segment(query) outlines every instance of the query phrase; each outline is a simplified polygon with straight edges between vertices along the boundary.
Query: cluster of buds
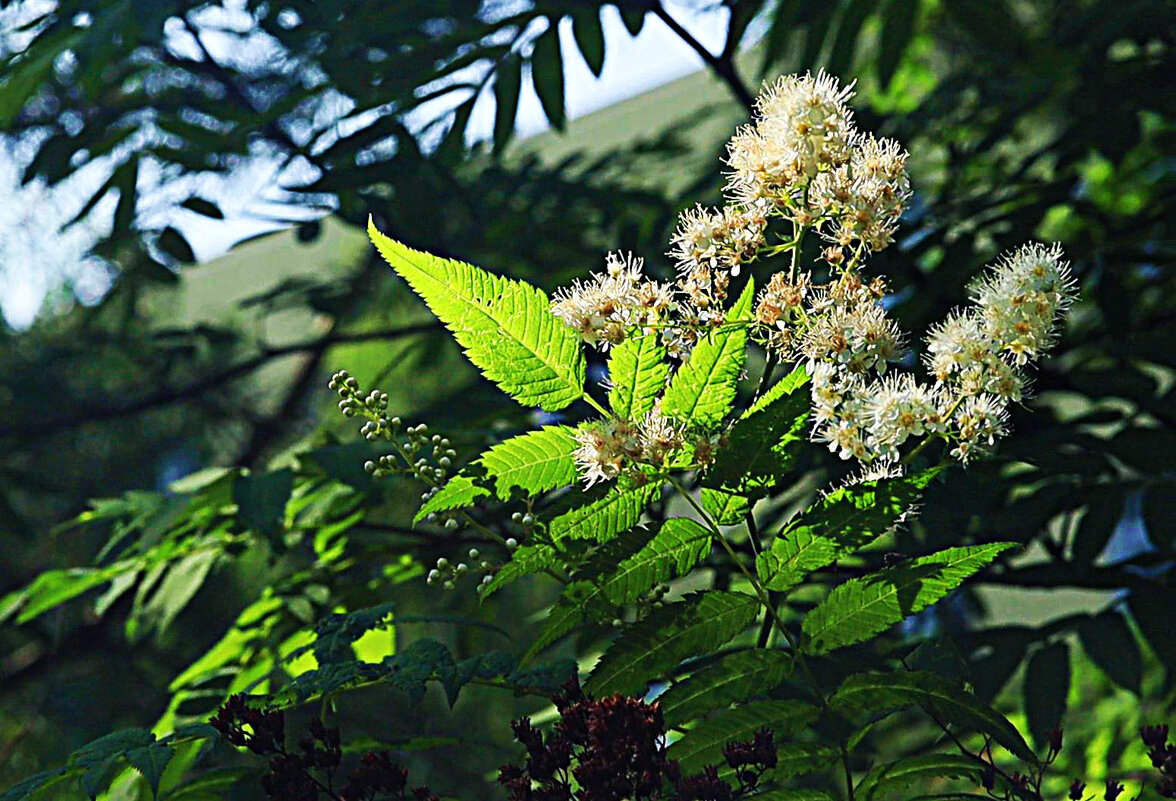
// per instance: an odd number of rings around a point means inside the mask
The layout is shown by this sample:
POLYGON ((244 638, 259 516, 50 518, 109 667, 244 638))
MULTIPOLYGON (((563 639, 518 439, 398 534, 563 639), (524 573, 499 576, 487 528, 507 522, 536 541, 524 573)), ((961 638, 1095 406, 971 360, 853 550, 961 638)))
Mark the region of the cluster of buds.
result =
MULTIPOLYGON (((481 585, 489 584, 493 577, 494 564, 482 559, 480 550, 473 548, 468 551, 468 556, 474 566, 472 567, 464 561, 454 564, 444 557, 438 558, 433 569, 428 572, 426 580, 429 585, 441 585, 446 591, 455 589, 457 581, 469 575, 482 575, 481 585)), ((512 548, 508 540, 508 549, 512 548)))
POLYGON ((605 273, 597 273, 587 282, 577 280, 572 287, 559 291, 550 307, 553 314, 579 333, 585 342, 603 350, 622 343, 633 330, 658 324, 674 305, 671 287, 644 278, 642 271, 643 260, 630 255, 608 254, 605 273))
POLYGON ((574 677, 553 700, 561 718, 547 738, 526 719, 512 722, 516 740, 524 746, 528 756, 523 766, 508 764, 500 768, 499 779, 513 801, 603 801, 607 799, 686 801, 730 801, 755 788, 762 771, 776 764, 776 751, 770 730, 759 732, 751 742, 727 744, 723 755, 739 777, 740 787, 737 791, 719 778, 717 766, 710 766, 697 776, 683 777, 677 763, 667 757, 664 722, 658 704, 620 695, 597 700, 586 697, 574 677))
POLYGON ((368 442, 385 441, 392 442, 396 447, 396 452, 365 462, 364 468, 367 473, 377 478, 393 475, 411 475, 430 485, 431 489, 425 498, 430 497, 446 479, 457 455, 448 439, 438 434, 429 434, 425 423, 407 427, 401 436, 402 420, 397 416, 389 417, 386 413, 389 401, 388 394, 375 390, 364 395, 357 379, 344 369, 332 375, 328 387, 340 396, 339 407, 345 416, 352 417, 359 415, 366 418, 359 432, 368 442))
POLYGON ((339 729, 325 726, 317 717, 310 720, 307 735, 301 738, 296 751, 287 750, 285 743, 285 715, 281 710, 250 707, 244 694, 237 694, 230 697, 208 722, 232 744, 270 758, 267 774, 262 777, 262 785, 267 797, 276 801, 317 801, 325 795, 335 801, 374 801, 377 797, 399 801, 441 801, 425 787, 407 789, 407 771, 393 764, 386 750, 365 753, 338 793, 332 791, 334 773, 341 766, 343 754, 339 729), (317 780, 311 771, 323 772, 326 781, 317 780))

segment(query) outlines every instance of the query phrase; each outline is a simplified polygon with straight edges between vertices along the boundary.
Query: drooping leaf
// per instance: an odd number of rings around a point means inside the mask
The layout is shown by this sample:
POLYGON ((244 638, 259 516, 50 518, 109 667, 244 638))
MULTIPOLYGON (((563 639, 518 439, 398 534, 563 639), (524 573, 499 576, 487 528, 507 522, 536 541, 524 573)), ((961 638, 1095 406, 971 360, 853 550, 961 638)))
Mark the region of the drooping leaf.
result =
POLYGON ((785 700, 768 700, 749 703, 722 713, 701 723, 688 731, 667 749, 667 756, 678 761, 683 773, 688 774, 699 771, 708 764, 722 761, 722 749, 731 741, 750 740, 756 731, 766 727, 772 729, 777 741, 781 741, 815 721, 820 713, 820 709, 804 702, 785 700))
POLYGON ((875 66, 880 86, 884 90, 888 88, 913 36, 919 9, 921 4, 920 0, 890 0, 883 12, 883 24, 880 41, 880 47, 875 66))
POLYGON ((1138 643, 1128 624, 1120 613, 1109 611, 1081 621, 1077 630, 1083 649, 1090 658, 1113 682, 1139 696, 1141 691, 1143 665, 1138 643))
POLYGON ((716 426, 730 411, 737 389, 737 383, 746 359, 747 328, 734 324, 749 319, 755 283, 750 279, 728 314, 728 322, 732 324, 709 332, 694 347, 687 360, 673 376, 662 400, 661 411, 669 418, 702 426, 716 426))
POLYGON ((832 747, 818 744, 789 742, 777 745, 777 765, 768 771, 767 777, 775 781, 782 781, 797 776, 814 773, 828 772, 830 765, 837 763, 840 757, 838 750, 832 747))
POLYGON ((760 605, 755 597, 741 593, 718 591, 696 593, 654 611, 643 620, 626 629, 601 657, 586 684, 586 690, 597 697, 615 693, 634 694, 642 690, 651 679, 685 659, 713 651, 737 635, 753 621, 760 605))
POLYGON ((1025 711, 1028 727, 1034 741, 1039 745, 1048 742, 1048 731, 1060 727, 1066 708, 1071 678, 1069 647, 1065 642, 1054 642, 1035 651, 1027 663, 1023 687, 1025 711))
POLYGON ((499 64, 496 73, 494 90, 496 106, 494 132, 494 153, 501 154, 512 137, 514 133, 521 87, 522 59, 516 52, 504 57, 499 64))
POLYGON ((685 680, 673 686, 657 699, 667 726, 677 726, 713 710, 769 692, 790 676, 793 665, 791 657, 785 651, 756 649, 730 654, 698 671, 685 680))
POLYGON ((576 45, 593 75, 599 77, 603 68, 605 53, 605 40, 598 9, 594 7, 572 14, 572 30, 576 45))
POLYGON ((980 768, 976 760, 959 754, 931 754, 923 756, 912 757, 880 765, 870 770, 858 783, 855 789, 855 797, 868 801, 884 795, 889 791, 906 788, 914 782, 926 779, 946 778, 977 781, 980 768))
POLYGON ((573 483, 576 478, 576 468, 573 456, 577 444, 570 429, 564 426, 547 426, 541 429, 508 439, 495 445, 483 454, 478 461, 494 479, 497 496, 504 500, 509 499, 513 488, 520 488, 528 495, 534 495, 573 483))
POLYGON ((548 411, 558 411, 582 397, 586 366, 577 335, 550 313, 548 297, 538 288, 493 274, 469 264, 435 257, 412 249, 381 234, 369 220, 368 234, 381 254, 425 301, 434 314, 448 327, 473 363, 489 378, 523 405, 536 405, 548 411))
POLYGON ((1166 590, 1147 588, 1135 588, 1128 599, 1128 608, 1145 639, 1154 651, 1160 661, 1170 673, 1176 673, 1176 639, 1171 636, 1170 596, 1166 590))
POLYGON ((770 589, 784 592, 798 585, 810 571, 830 565, 838 559, 856 552, 892 528, 910 508, 939 470, 929 470, 913 475, 867 482, 837 489, 823 498, 786 525, 773 542, 772 547, 757 557, 756 564, 759 579, 770 589))
POLYGON ((1015 544, 1011 543, 994 543, 982 545, 952 548, 913 560, 899 567, 885 569, 866 576, 848 581, 837 587, 805 618, 802 628, 805 639, 804 649, 809 653, 820 654, 867 639, 878 634, 945 597, 967 578, 987 566, 1001 553, 1015 544))
POLYGON ((566 539, 590 539, 600 542, 604 542, 629 529, 638 523, 645 508, 661 489, 660 483, 651 481, 644 484, 620 482, 603 497, 586 505, 574 508, 551 521, 549 528, 550 535, 555 542, 566 539))
POLYGON ((476 500, 490 495, 490 491, 477 483, 470 476, 456 475, 451 478, 443 485, 439 491, 423 503, 413 519, 414 524, 418 523, 434 513, 465 508, 473 505, 476 500))
POLYGON ((566 127, 565 86, 562 52, 558 28, 559 17, 549 17, 549 28, 536 38, 531 57, 532 81, 544 112, 551 125, 561 131, 566 127))
POLYGON ((267 473, 240 475, 236 477, 233 486, 233 499, 238 507, 238 516, 247 528, 266 535, 275 533, 282 528, 286 504, 293 489, 294 473, 289 469, 282 469, 267 473))
POLYGON ((354 642, 371 630, 384 627, 394 610, 394 604, 387 603, 346 613, 335 613, 328 615, 318 622, 315 627, 315 639, 312 646, 316 659, 320 665, 336 662, 352 661, 356 657, 351 647, 354 642))
POLYGON ((188 604, 200 589, 222 553, 219 549, 203 549, 189 554, 172 565, 146 605, 135 612, 127 622, 127 635, 131 642, 151 631, 161 635, 168 629, 176 617, 188 604))
POLYGON ((609 393, 610 409, 615 416, 622 419, 639 419, 652 409, 657 397, 665 387, 669 371, 666 352, 657 333, 628 339, 610 351, 608 366, 610 386, 609 393))
POLYGON ((1004 717, 970 693, 941 677, 924 671, 899 671, 891 673, 871 672, 850 676, 829 700, 830 707, 852 718, 877 715, 916 705, 929 707, 942 722, 986 733, 1018 757, 1034 764, 1037 758, 1016 728, 1004 717))

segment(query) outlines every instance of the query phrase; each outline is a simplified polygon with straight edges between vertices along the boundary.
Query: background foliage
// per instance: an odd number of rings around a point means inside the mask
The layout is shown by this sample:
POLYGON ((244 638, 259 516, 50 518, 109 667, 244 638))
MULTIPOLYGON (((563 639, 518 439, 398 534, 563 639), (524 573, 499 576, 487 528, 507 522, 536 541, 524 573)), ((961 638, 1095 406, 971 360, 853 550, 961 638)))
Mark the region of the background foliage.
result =
MULTIPOLYGON (((26 332, 0 331, 0 516, 4 629, 0 629, 0 784, 11 784, 114 728, 155 726, 160 736, 207 713, 227 693, 261 680, 284 684, 327 614, 392 603, 394 625, 358 641, 372 659, 437 639, 460 661, 494 648, 519 654, 554 593, 541 577, 511 586, 483 606, 466 590, 439 596, 420 581, 424 569, 455 549, 445 531, 410 527, 420 491, 399 480, 374 484, 360 467, 371 452, 335 414, 325 377, 339 365, 388 391, 394 412, 451 436, 461 459, 534 422, 469 369, 430 316, 373 256, 338 232, 373 218, 394 238, 550 288, 599 265, 603 249, 635 250, 668 274, 662 254, 678 208, 719 195, 714 160, 762 76, 821 67, 857 81, 862 125, 898 139, 911 151, 915 197, 898 243, 874 263, 892 279, 894 316, 915 335, 961 299, 966 281, 1003 249, 1032 238, 1061 240, 1082 286, 1077 313, 997 459, 955 473, 927 493, 921 515, 891 546, 909 555, 1000 540, 1030 544, 1026 556, 908 626, 905 635, 950 632, 954 659, 984 698, 998 698, 1038 741, 1063 712, 1084 744, 1069 771, 1096 780, 1119 761, 1143 758, 1129 737, 1138 721, 1162 718, 1176 664, 1166 613, 1172 592, 1174 479, 1172 209, 1171 6, 1163 1, 732 2, 727 46, 704 57, 717 102, 701 108, 665 91, 640 99, 642 123, 590 134, 592 119, 566 121, 562 61, 570 41, 551 32, 559 19, 594 72, 609 56, 598 20, 619 12, 629 28, 674 23, 674 7, 644 2, 424 3, 240 3, 240 13, 220 15, 199 2, 78 2, 5 4, 0 124, 26 181, 55 184, 92 171, 82 215, 105 231, 93 251, 110 272, 112 288, 93 306, 64 303, 26 332), (193 265, 201 217, 216 220, 233 200, 231 176, 259 162, 281 175, 283 192, 266 210, 296 225, 298 240, 216 276, 227 290, 195 314, 187 304, 207 265, 193 265), (529 81, 562 139, 511 142, 520 87, 529 81), (273 264, 293 247, 325 248, 331 269, 288 276, 273 264), (471 145, 465 135, 477 91, 495 97, 494 139, 471 145), (504 629, 418 618, 443 613, 504 629), (441 115, 427 102, 439 96, 455 109, 441 115)), ((511 754, 502 721, 543 702, 475 686, 451 717, 442 692, 428 692, 423 715, 389 687, 340 701, 354 733, 397 743, 436 790, 460 791, 511 754)), ((838 464, 813 461, 800 485, 775 489, 780 520, 837 477, 838 464)), ((589 657, 608 633, 589 627, 563 656, 589 657)), ((912 735, 899 721, 873 733, 880 754, 912 735)), ((537 689, 508 670, 485 666, 477 680, 537 689)), ((828 579, 880 566, 880 552, 828 579)))

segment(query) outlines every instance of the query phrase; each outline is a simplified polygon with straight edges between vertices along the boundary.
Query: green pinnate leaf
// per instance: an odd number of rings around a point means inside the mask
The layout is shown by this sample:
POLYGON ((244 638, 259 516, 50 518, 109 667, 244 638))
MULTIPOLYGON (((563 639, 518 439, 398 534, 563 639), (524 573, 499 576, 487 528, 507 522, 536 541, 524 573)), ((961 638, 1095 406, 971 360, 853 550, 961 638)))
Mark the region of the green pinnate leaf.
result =
POLYGON ((726 444, 718 453, 703 482, 704 486, 731 493, 744 494, 773 487, 794 465, 807 438, 806 432, 811 404, 807 393, 794 391, 807 383, 807 375, 802 367, 798 368, 778 382, 743 414, 728 432, 726 444))
POLYGON ((852 718, 871 717, 916 705, 931 709, 941 721, 987 734, 1019 758, 1032 763, 1036 763, 1036 756, 1015 727, 1003 716, 972 694, 936 674, 923 671, 902 671, 891 673, 871 672, 850 676, 829 700, 831 708, 852 718))
POLYGON ((651 481, 643 484, 622 480, 604 496, 586 505, 574 508, 551 521, 548 532, 555 542, 566 539, 590 539, 603 543, 638 524, 645 508, 662 488, 660 483, 651 481))
POLYGON ((751 501, 746 495, 703 487, 700 493, 700 499, 704 508, 714 519, 716 523, 723 526, 736 525, 742 522, 751 508, 751 501))
POLYGON ((772 547, 758 556, 756 566, 759 579, 772 591, 786 591, 801 583, 806 575, 862 548, 892 528, 919 498, 923 490, 939 472, 934 469, 912 475, 867 482, 837 489, 823 498, 785 526, 773 542, 772 547))
POLYGON ((582 397, 585 378, 585 364, 578 336, 550 313, 548 296, 536 287, 487 272, 475 266, 422 253, 384 236, 369 220, 368 233, 379 252, 406 281, 453 334, 469 358, 491 380, 522 404, 538 406, 548 411, 560 410, 582 397))
POLYGON ((608 363, 609 379, 609 402, 612 413, 621 419, 638 419, 654 408, 657 397, 665 388, 669 372, 665 349, 658 335, 654 334, 630 338, 611 350, 608 363))
POLYGON ((544 628, 532 642, 520 662, 527 663, 537 654, 577 627, 586 622, 600 619, 612 613, 613 607, 604 597, 599 587, 588 581, 576 581, 566 586, 558 599, 549 612, 544 628))
POLYGON ((721 708, 771 691, 791 674, 794 662, 785 651, 756 649, 730 654, 696 672, 686 679, 670 688, 658 698, 667 726, 676 726, 698 717, 711 710, 721 708))
POLYGON ((489 496, 491 491, 476 483, 472 477, 458 475, 452 477, 440 490, 426 501, 420 508, 412 520, 414 524, 418 523, 434 513, 459 509, 471 506, 480 498, 489 496))
POLYGON ((667 756, 678 761, 684 775, 697 772, 709 764, 722 761, 722 750, 730 741, 750 740, 755 732, 765 727, 771 728, 778 742, 806 727, 819 717, 820 709, 807 703, 784 700, 756 701, 727 711, 705 721, 690 730, 667 749, 667 756))
POLYGON ((655 585, 686 573, 712 549, 711 534, 694 520, 675 518, 665 522, 658 533, 635 553, 619 562, 613 571, 590 580, 576 581, 566 587, 550 612, 543 631, 537 636, 523 658, 524 663, 579 625, 589 621, 602 619, 613 614, 616 607, 632 603, 655 585))
POLYGON ((931 754, 896 761, 880 765, 870 770, 858 783, 855 789, 855 797, 868 801, 894 790, 902 789, 919 780, 941 778, 977 781, 980 768, 976 760, 959 754, 931 754))
POLYGON ((952 548, 913 560, 901 566, 882 570, 866 576, 848 581, 837 587, 814 609, 807 615, 803 623, 804 651, 819 654, 869 639, 943 598, 959 586, 965 579, 984 568, 1005 550, 1014 547, 1015 543, 993 543, 983 545, 952 548))
POLYGON ((749 319, 754 290, 753 282, 750 278, 744 290, 729 312, 726 324, 710 332, 696 344, 688 359, 673 376, 661 402, 661 410, 667 417, 701 426, 715 426, 728 414, 735 398, 738 380, 744 367, 746 356, 747 328, 737 323, 749 319))
POLYGON ((154 744, 129 751, 126 755, 127 762, 146 779, 151 789, 153 799, 158 796, 159 783, 165 770, 173 755, 172 749, 165 745, 154 743, 154 744))
POLYGON ((615 693, 634 694, 641 691, 651 679, 688 658, 712 652, 744 630, 754 620, 759 608, 758 600, 752 596, 737 592, 711 591, 692 594, 681 600, 658 609, 623 632, 600 659, 586 684, 586 691, 598 697, 615 693))
POLYGON ((684 518, 671 518, 663 523, 657 534, 638 551, 620 563, 615 571, 599 581, 603 596, 616 605, 632 604, 643 594, 658 584, 686 574, 699 562, 709 554, 712 548, 711 533, 696 521, 684 518))
POLYGON ((810 789, 791 789, 787 790, 773 790, 753 796, 758 801, 835 801, 834 796, 826 791, 810 789))
POLYGON ((480 457, 479 462, 495 480, 496 495, 503 500, 510 498, 512 489, 520 488, 528 495, 534 495, 573 483, 576 478, 576 468, 573 455, 577 445, 571 428, 563 426, 547 426, 541 429, 508 439, 493 446, 480 457))
POLYGON ((561 565, 559 553, 555 548, 544 544, 534 544, 519 547, 511 554, 511 559, 498 570, 491 581, 485 585, 481 593, 482 601, 502 588, 525 576, 538 574, 561 565))
POLYGON ((282 527, 286 505, 293 489, 294 477, 293 471, 288 468, 267 473, 238 475, 233 483, 233 500, 238 506, 238 514, 245 526, 262 534, 273 534, 282 527))

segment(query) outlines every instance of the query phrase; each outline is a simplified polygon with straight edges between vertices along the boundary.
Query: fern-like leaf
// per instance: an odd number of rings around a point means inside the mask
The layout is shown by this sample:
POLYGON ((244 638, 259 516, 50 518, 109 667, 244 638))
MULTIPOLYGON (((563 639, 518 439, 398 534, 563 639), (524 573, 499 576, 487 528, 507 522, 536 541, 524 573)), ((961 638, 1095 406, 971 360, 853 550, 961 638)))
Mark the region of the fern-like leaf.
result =
POLYGON ((654 482, 639 484, 621 481, 603 497, 591 503, 575 508, 553 519, 549 526, 550 537, 557 542, 566 539, 592 539, 598 542, 604 542, 631 528, 639 522, 645 507, 661 489, 661 484, 654 482))
POLYGON ((512 488, 520 488, 531 496, 575 482, 576 472, 573 454, 577 446, 571 430, 564 426, 547 426, 496 444, 483 454, 478 461, 495 480, 495 487, 498 498, 505 500, 510 497, 512 488))
POLYGON ((880 714, 918 705, 931 709, 942 722, 987 734, 1022 760, 1036 764, 1037 758, 1020 733, 1006 718, 975 696, 936 674, 924 671, 898 671, 893 673, 871 672, 850 676, 829 700, 831 708, 851 718, 875 717, 880 714))
POLYGON ((615 571, 592 580, 576 581, 566 587, 550 612, 543 631, 537 636, 522 659, 524 663, 579 625, 611 615, 616 607, 632 603, 657 584, 685 574, 710 551, 712 546, 710 533, 694 520, 675 518, 665 522, 658 533, 636 552, 616 565, 615 571))
POLYGON ((693 674, 686 680, 673 686, 657 699, 667 726, 677 726, 696 718, 711 710, 721 708, 771 691, 792 673, 793 661, 785 651, 756 649, 730 654, 693 674))
POLYGON ((472 362, 491 380, 522 404, 555 412, 582 398, 586 367, 579 337, 550 313, 548 296, 536 287, 493 274, 467 263, 439 258, 413 249, 382 234, 369 219, 368 232, 373 244, 398 274, 402 276, 453 334, 472 362))
POLYGON ((509 561, 495 573, 491 582, 487 583, 481 593, 481 599, 484 600, 500 589, 525 576, 538 574, 560 565, 559 551, 548 545, 538 543, 520 547, 514 551, 509 561))
POLYGON ((912 506, 938 471, 930 470, 918 474, 862 483, 836 490, 819 501, 786 526, 773 542, 772 547, 757 558, 756 565, 760 580, 771 590, 786 591, 799 584, 809 572, 829 565, 844 556, 854 553, 891 529, 912 506))
POLYGON ((413 524, 418 523, 433 513, 464 508, 472 505, 477 499, 488 496, 490 492, 486 488, 479 485, 471 478, 467 476, 457 475, 451 478, 441 489, 424 503, 413 518, 413 524))
POLYGON ((967 779, 974 780, 978 778, 979 767, 975 759, 958 754, 929 754, 880 765, 870 770, 858 783, 855 789, 855 797, 868 801, 885 794, 887 790, 905 788, 913 782, 930 778, 967 779))
POLYGON ((806 392, 795 392, 808 381, 803 367, 799 367, 779 381, 750 407, 729 430, 726 444, 717 455, 703 482, 704 486, 733 493, 746 494, 771 488, 792 468, 807 438, 805 434, 811 404, 806 392))
POLYGON ((819 654, 865 640, 884 631, 946 596, 967 578, 985 567, 1015 543, 994 543, 982 545, 951 548, 917 559, 898 567, 885 569, 866 576, 848 581, 837 587, 805 618, 802 628, 805 637, 804 650, 812 654, 819 654))
POLYGON ((586 684, 586 691, 598 697, 616 693, 635 694, 643 690, 650 680, 685 659, 714 651, 746 628, 755 619, 759 606, 755 597, 741 593, 718 591, 707 591, 693 594, 657 610, 622 633, 600 659, 586 684))
POLYGON ((610 383, 609 400, 612 413, 621 419, 638 419, 652 409, 657 397, 665 387, 669 371, 665 350, 657 333, 628 339, 611 351, 608 366, 610 383))
POLYGON ((768 726, 780 741, 799 731, 816 720, 820 713, 819 708, 799 701, 769 700, 750 703, 717 715, 691 729, 667 749, 667 757, 678 761, 683 774, 697 772, 707 765, 721 760, 723 748, 731 741, 748 740, 760 729, 768 726))
MULTIPOLYGON (((661 404, 661 411, 670 418, 702 426, 714 426, 721 422, 730 410, 736 394, 738 380, 744 366, 746 357, 747 329, 740 325, 729 325, 710 332, 695 345, 687 362, 678 369, 667 388, 661 404)), ((754 290, 751 279, 728 314, 729 324, 749 320, 754 290)))

